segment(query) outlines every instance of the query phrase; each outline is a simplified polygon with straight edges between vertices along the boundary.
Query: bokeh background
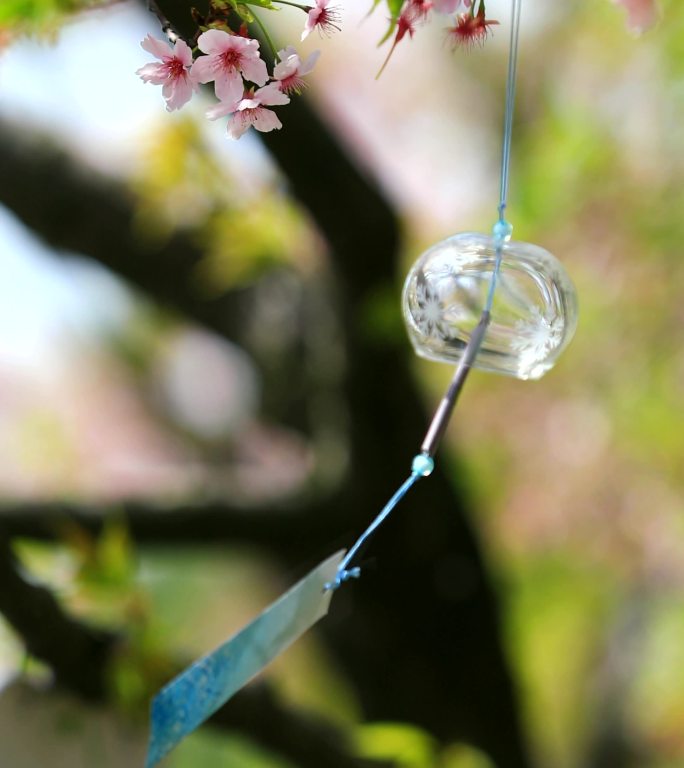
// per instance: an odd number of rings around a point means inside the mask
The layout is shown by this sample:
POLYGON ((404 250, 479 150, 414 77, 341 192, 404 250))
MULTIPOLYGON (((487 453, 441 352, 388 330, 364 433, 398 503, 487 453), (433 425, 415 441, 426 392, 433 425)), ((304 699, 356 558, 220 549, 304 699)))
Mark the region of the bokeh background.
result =
MULTIPOLYGON (((318 561, 354 538, 402 479, 451 371, 413 358, 401 324, 399 299, 403 274, 425 246, 459 231, 488 231, 496 213, 509 3, 488 1, 488 15, 502 21, 482 48, 452 53, 437 23, 402 44, 378 82, 384 15, 355 0, 343 8, 343 31, 329 40, 308 39, 302 50, 323 49, 304 104, 281 109, 282 134, 230 142, 223 124, 205 121, 206 94, 177 114, 166 114, 160 92, 133 74, 148 60, 138 42, 159 24, 141 5, 128 1, 80 14, 59 13, 60 3, 25 3, 25 21, 0 27, 0 610, 0 763, 7 768, 143 765, 148 697, 184 663, 221 642, 318 561)), ((473 374, 449 431, 438 475, 421 485, 369 550, 369 573, 334 600, 331 618, 292 649, 218 722, 188 739, 164 765, 245 768, 378 766, 408 768, 673 768, 684 765, 684 319, 680 292, 684 283, 684 9, 664 1, 661 24, 638 39, 626 31, 622 10, 606 0, 549 3, 527 0, 524 4, 509 216, 518 239, 540 244, 559 257, 577 285, 581 312, 576 338, 554 370, 537 383, 473 374)), ((303 19, 292 8, 272 21, 276 38, 297 40, 303 19)), ((170 2, 168 14, 189 21, 182 2, 170 2)))

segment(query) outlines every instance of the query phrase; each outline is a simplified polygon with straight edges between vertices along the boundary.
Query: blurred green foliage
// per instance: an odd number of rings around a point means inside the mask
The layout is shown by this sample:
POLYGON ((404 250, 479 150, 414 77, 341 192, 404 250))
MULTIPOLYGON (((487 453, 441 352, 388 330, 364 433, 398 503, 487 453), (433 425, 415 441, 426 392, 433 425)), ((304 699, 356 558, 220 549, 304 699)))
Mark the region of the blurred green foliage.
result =
POLYGON ((406 725, 387 723, 376 723, 363 726, 357 729, 356 738, 361 754, 371 758, 379 758, 392 759, 396 761, 398 768, 429 768, 435 764, 435 746, 429 736, 420 729, 406 725))
POLYGON ((0 33, 5 26, 12 34, 41 33, 54 33, 60 24, 73 14, 84 10, 107 6, 118 0, 3 0, 0 6, 0 33))
POLYGON ((211 766, 211 768, 296 768, 296 766, 280 757, 271 754, 237 735, 218 735, 202 730, 193 734, 177 747, 165 762, 168 768, 196 768, 200 766, 211 766))
POLYGON ((161 239, 179 229, 190 231, 206 254, 196 273, 197 284, 208 296, 220 293, 231 287, 250 283, 275 266, 294 265, 303 270, 311 269, 315 264, 320 245, 308 222, 297 205, 284 192, 275 179, 258 181, 231 165, 208 145, 200 124, 192 117, 157 124, 143 146, 141 161, 133 187, 138 196, 139 235, 144 238, 161 239))

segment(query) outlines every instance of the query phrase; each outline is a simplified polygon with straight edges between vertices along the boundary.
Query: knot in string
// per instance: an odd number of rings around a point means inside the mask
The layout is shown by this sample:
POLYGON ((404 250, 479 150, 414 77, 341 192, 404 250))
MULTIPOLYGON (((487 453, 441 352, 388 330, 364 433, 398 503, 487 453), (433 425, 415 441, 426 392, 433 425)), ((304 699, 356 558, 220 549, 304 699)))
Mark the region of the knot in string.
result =
POLYGON ((410 475, 390 499, 382 510, 351 548, 340 564, 334 580, 324 585, 324 590, 336 590, 343 583, 353 578, 356 579, 360 577, 361 571, 360 567, 348 568, 349 564, 363 546, 415 483, 423 477, 429 476, 434 468, 434 461, 431 456, 424 453, 418 453, 413 460, 410 475))

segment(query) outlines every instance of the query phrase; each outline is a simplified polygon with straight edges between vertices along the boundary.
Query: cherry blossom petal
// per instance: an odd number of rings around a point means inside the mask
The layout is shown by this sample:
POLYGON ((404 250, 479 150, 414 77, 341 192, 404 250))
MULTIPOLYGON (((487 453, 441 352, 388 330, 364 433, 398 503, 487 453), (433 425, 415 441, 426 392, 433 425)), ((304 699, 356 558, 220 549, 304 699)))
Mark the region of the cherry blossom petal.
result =
POLYGON ((241 111, 236 112, 229 120, 227 128, 229 136, 234 139, 238 139, 252 126, 257 130, 261 132, 267 132, 282 128, 282 124, 276 114, 270 110, 263 107, 258 106, 254 108, 247 108, 241 111))
POLYGON ((321 10, 318 6, 314 6, 308 13, 306 23, 300 39, 304 41, 315 27, 321 14, 321 10))
POLYGON ((179 109, 190 100, 194 89, 193 84, 189 77, 175 79, 168 82, 163 86, 162 93, 167 102, 167 110, 171 111, 179 109))
POLYGON ((224 117, 237 111, 239 103, 237 100, 233 102, 220 102, 207 110, 205 114, 209 120, 215 120, 219 118, 224 117))
POLYGON ((268 81, 268 74, 266 64, 261 58, 249 57, 244 60, 241 67, 243 73, 246 79, 258 85, 262 86, 268 81))
POLYGON ((261 132, 268 132, 274 130, 278 130, 282 128, 282 124, 276 114, 271 110, 263 108, 255 109, 254 112, 252 124, 255 129, 261 132))
POLYGON ((142 79, 147 82, 157 85, 163 84, 167 79, 167 72, 163 64, 149 63, 137 70, 136 73, 142 79))
POLYGON ((283 62, 290 57, 294 55, 294 56, 298 55, 296 49, 291 45, 277 52, 277 56, 280 61, 283 62))
POLYGON ((303 64, 296 50, 291 46, 289 46, 278 53, 280 61, 274 68, 273 75, 274 79, 282 81, 294 76, 300 77, 311 72, 315 65, 320 55, 320 50, 314 51, 303 64))
POLYGON ((215 83, 215 92, 220 101, 225 102, 234 102, 241 98, 244 90, 244 86, 243 79, 237 71, 233 70, 216 76, 215 83))
POLYGON ((230 137, 237 140, 252 126, 252 116, 251 111, 247 112, 237 112, 229 120, 227 128, 230 137))
POLYGON ((259 55, 259 50, 260 46, 259 41, 251 38, 237 37, 236 40, 239 44, 241 51, 246 55, 256 57, 259 55))
POLYGON ((299 74, 304 75, 309 74, 313 69, 319 58, 321 54, 321 50, 316 50, 311 53, 299 68, 299 74))
POLYGON ((184 40, 178 39, 174 48, 173 55, 186 67, 190 67, 193 63, 193 58, 191 49, 184 40))
POLYGON ((215 63, 212 56, 199 56, 192 66, 191 72, 194 78, 200 83, 207 83, 213 81, 215 77, 216 71, 215 63))
POLYGON ((253 110, 259 108, 261 105, 259 99, 249 98, 245 98, 239 103, 238 107, 238 111, 253 110))
POLYGON ((173 49, 165 42, 157 39, 148 34, 145 39, 141 43, 141 47, 146 51, 150 53, 157 58, 161 60, 170 57, 174 55, 173 49))
POLYGON ((297 73, 300 63, 299 56, 295 53, 285 57, 281 56, 285 51, 281 51, 279 55, 281 59, 279 63, 275 65, 273 72, 273 77, 277 80, 284 80, 297 73))
POLYGON ((222 53, 230 47, 233 36, 224 31, 212 29, 201 34, 198 39, 197 44, 200 50, 208 54, 222 53))
POLYGON ((290 102, 289 96, 281 91, 277 83, 272 83, 256 91, 255 98, 260 104, 273 106, 274 105, 284 105, 290 102))

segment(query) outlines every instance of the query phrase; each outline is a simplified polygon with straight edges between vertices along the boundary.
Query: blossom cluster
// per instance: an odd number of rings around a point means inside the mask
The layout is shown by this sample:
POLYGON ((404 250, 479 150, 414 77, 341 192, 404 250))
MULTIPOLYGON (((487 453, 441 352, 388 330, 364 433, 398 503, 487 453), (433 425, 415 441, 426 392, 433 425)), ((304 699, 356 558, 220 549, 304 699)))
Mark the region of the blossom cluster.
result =
MULTIPOLYGON (((218 103, 206 112, 209 119, 227 118, 228 135, 237 139, 251 127, 263 132, 282 128, 282 123, 272 108, 288 104, 292 95, 301 93, 306 84, 304 77, 311 72, 319 56, 318 50, 303 61, 294 47, 289 46, 277 52, 273 49, 274 63, 271 75, 260 50, 260 41, 251 36, 246 21, 256 21, 270 40, 263 26, 250 10, 249 5, 274 10, 273 1, 303 10, 307 17, 301 36, 302 41, 314 30, 326 35, 339 29, 339 9, 328 0, 315 0, 313 7, 286 0, 210 0, 209 16, 199 20, 199 30, 190 44, 173 33, 168 33, 174 46, 148 35, 141 46, 159 60, 142 67, 136 72, 144 81, 160 85, 169 111, 179 109, 188 102, 202 84, 213 83, 218 103), (241 22, 237 31, 228 24, 234 16, 241 22)), ((412 38, 417 28, 436 14, 449 18, 446 34, 453 47, 471 48, 484 43, 492 26, 500 23, 486 16, 485 0, 404 0, 398 5, 388 3, 393 10, 388 31, 381 42, 392 40, 389 52, 378 74, 382 73, 398 44, 407 37, 412 38)), ((612 0, 627 9, 630 28, 641 31, 654 23, 658 15, 657 0, 612 0)))
MULTIPOLYGON (((203 19, 193 48, 184 40, 172 34, 173 46, 148 34, 141 46, 159 60, 142 67, 136 72, 144 81, 160 85, 169 111, 179 109, 187 103, 202 84, 213 83, 218 103, 206 112, 209 119, 228 117, 228 135, 238 139, 251 127, 263 132, 282 128, 282 123, 272 108, 288 104, 292 94, 301 92, 305 85, 304 76, 311 72, 319 56, 318 50, 303 61, 292 45, 275 53, 275 62, 271 76, 260 52, 260 41, 250 36, 245 20, 256 20, 248 7, 229 0, 210 0, 210 19, 203 19), (237 31, 228 26, 231 9, 243 22, 237 31)), ((403 4, 390 20, 390 29, 385 39, 395 35, 385 66, 396 46, 408 34, 412 38, 417 24, 427 20, 433 11, 454 16, 454 25, 448 29, 453 42, 464 45, 480 43, 486 38, 489 26, 498 23, 485 18, 485 0, 404 0, 403 4)), ((314 29, 325 35, 339 29, 339 10, 330 0, 316 0, 312 7, 287 0, 286 4, 306 11, 307 17, 301 36, 302 42, 314 29)), ((253 4, 266 8, 273 8, 271 0, 252 0, 253 4)))
MULTIPOLYGON (((162 86, 162 93, 169 111, 180 109, 189 101, 202 84, 213 83, 218 103, 206 112, 209 120, 228 116, 228 135, 236 140, 251 127, 264 133, 282 127, 280 120, 271 107, 289 104, 291 94, 301 92, 306 84, 303 78, 311 72, 319 56, 318 50, 303 61, 294 47, 290 46, 275 53, 275 61, 271 76, 260 50, 260 41, 249 36, 245 23, 236 33, 225 24, 222 29, 208 28, 197 36, 195 52, 185 40, 177 38, 173 46, 149 35, 142 42, 142 48, 159 60, 145 65, 136 71, 143 81, 162 86)), ((325 33, 337 28, 337 10, 329 5, 330 0, 317 0, 313 7, 300 6, 307 11, 307 21, 301 37, 303 41, 315 28, 325 33)))

